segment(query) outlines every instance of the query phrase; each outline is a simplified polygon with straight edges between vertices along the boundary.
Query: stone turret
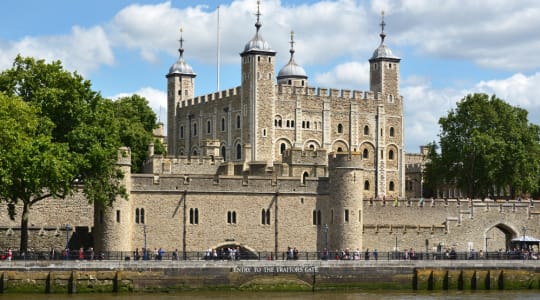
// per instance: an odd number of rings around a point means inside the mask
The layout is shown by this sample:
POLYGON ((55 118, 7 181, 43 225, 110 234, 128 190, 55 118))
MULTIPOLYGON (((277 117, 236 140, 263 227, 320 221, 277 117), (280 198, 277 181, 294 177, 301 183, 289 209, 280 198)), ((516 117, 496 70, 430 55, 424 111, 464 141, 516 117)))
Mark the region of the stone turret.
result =
MULTIPOLYGON (((95 203, 94 216, 94 228, 93 232, 96 251, 124 251, 133 249, 131 244, 133 228, 132 206, 131 202, 121 197, 117 197, 111 205, 107 205, 102 203, 95 203)), ((131 152, 129 148, 125 147, 121 147, 118 151, 118 156, 116 164, 119 169, 123 172, 124 176, 120 184, 126 188, 126 193, 129 195, 131 191, 131 152)))
POLYGON ((329 160, 329 199, 327 205, 328 245, 330 251, 337 249, 354 249, 358 248, 362 249, 362 233, 363 223, 362 212, 363 208, 362 185, 362 158, 360 154, 340 154, 330 155, 329 160))

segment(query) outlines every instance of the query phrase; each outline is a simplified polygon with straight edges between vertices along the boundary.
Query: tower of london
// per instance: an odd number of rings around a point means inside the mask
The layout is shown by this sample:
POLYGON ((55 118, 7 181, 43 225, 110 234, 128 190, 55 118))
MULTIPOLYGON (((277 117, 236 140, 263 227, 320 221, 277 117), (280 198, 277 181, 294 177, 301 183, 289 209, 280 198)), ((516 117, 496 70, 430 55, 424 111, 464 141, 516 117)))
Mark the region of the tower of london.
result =
MULTIPOLYGON (((176 250, 185 254, 227 247, 240 248, 243 253, 283 253, 290 247, 308 253, 332 249, 377 249, 390 252, 408 247, 429 252, 449 247, 462 251, 474 248, 486 251, 510 248, 511 239, 520 235, 520 228, 539 220, 540 214, 531 203, 470 200, 465 202, 449 191, 444 199, 422 200, 422 175, 426 147, 418 154, 405 154, 403 98, 400 94, 400 58, 394 55, 387 44, 384 19, 381 23, 380 41, 369 58, 369 90, 363 91, 311 86, 307 72, 296 61, 294 34, 283 39, 282 43, 290 43, 289 60, 284 66, 276 66, 277 53, 263 37, 261 14, 257 11, 254 31, 245 44, 239 44, 241 73, 238 86, 205 95, 196 95, 197 73, 191 66, 181 36, 178 58, 166 73, 167 93, 167 133, 159 132, 167 146, 167 155, 155 155, 152 144, 142 173, 131 173, 131 153, 129 148, 119 149, 117 164, 125 175, 122 183, 128 194, 128 200, 119 198, 110 206, 87 203, 80 193, 65 199, 50 199, 37 204, 31 213, 29 243, 37 249, 93 247, 98 251, 132 251, 137 248, 176 250)), ((0 247, 16 246, 20 230, 19 224, 0 215, 0 247)), ((528 234, 538 236, 537 226, 529 226, 528 234)))

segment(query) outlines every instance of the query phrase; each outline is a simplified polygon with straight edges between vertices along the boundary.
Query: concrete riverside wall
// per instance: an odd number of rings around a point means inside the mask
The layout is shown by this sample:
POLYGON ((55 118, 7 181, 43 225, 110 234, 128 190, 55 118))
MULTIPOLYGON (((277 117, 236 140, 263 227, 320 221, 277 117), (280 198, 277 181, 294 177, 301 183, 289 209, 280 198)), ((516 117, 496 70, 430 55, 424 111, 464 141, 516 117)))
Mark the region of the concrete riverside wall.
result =
POLYGON ((157 262, 94 261, 48 262, 6 262, 0 268, 0 293, 67 293, 112 292, 176 291, 199 290, 303 290, 354 289, 375 290, 379 289, 402 290, 465 290, 540 289, 540 261, 507 261, 472 262, 466 261, 396 261, 392 262, 376 261, 365 262, 339 261, 248 261, 232 262, 228 261, 196 262, 169 261, 157 262))

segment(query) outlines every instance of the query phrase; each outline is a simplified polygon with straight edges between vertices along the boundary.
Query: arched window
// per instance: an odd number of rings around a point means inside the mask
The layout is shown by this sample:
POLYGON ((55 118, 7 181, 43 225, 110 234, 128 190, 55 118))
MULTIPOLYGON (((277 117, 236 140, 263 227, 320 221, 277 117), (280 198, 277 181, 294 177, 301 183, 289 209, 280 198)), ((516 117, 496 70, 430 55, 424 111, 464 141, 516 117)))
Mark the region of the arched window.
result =
POLYGON ((364 183, 364 190, 370 190, 370 184, 368 180, 367 179, 364 183))
POLYGON ((369 135, 369 127, 370 126, 366 125, 364 127, 364 135, 369 135))
POLYGON ((306 178, 309 176, 307 172, 304 172, 302 176, 302 184, 306 184, 306 178))
POLYGON ((315 150, 315 146, 312 144, 310 144, 309 147, 310 150, 315 150))
POLYGON ((363 158, 367 159, 368 157, 369 159, 369 153, 368 149, 364 149, 363 152, 363 158))
POLYGON ((394 158, 394 152, 393 150, 389 150, 388 157, 389 160, 393 160, 394 158))
POLYGON ((395 185, 393 181, 390 181, 389 184, 389 189, 390 191, 394 191, 395 187, 395 185))
POLYGON ((281 128, 282 126, 282 121, 280 118, 278 121, 278 127, 281 128))
POLYGON ((395 132, 394 127, 390 127, 389 132, 390 137, 394 137, 395 136, 395 132))
POLYGON ((343 152, 343 149, 340 147, 338 147, 337 150, 337 152, 343 152))
POLYGON ((280 148, 280 154, 283 154, 286 149, 286 145, 285 143, 281 143, 280 148))
POLYGON ((226 159, 226 150, 225 146, 222 146, 221 149, 221 157, 222 155, 224 162, 226 159))
POLYGON ((343 125, 342 124, 338 124, 337 128, 337 132, 339 133, 343 133, 343 125))
POLYGON ((236 146, 236 159, 240 160, 242 156, 241 153, 241 146, 242 145, 238 144, 236 146))
POLYGON ((388 101, 389 103, 393 103, 394 101, 394 100, 392 95, 388 95, 388 101))

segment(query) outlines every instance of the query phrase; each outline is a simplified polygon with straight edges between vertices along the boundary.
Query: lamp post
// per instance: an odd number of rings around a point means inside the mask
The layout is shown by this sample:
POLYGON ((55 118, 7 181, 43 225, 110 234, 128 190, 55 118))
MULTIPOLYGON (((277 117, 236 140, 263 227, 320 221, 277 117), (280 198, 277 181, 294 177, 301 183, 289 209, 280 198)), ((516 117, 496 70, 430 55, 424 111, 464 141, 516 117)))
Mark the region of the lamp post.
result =
POLYGON ((522 229, 523 238, 522 239, 522 254, 524 260, 525 258, 525 245, 526 247, 525 238, 526 230, 527 230, 525 226, 523 226, 522 229))
POLYGON ((147 225, 145 224, 143 225, 144 241, 144 251, 143 256, 144 254, 144 260, 146 260, 148 259, 147 252, 147 225))
MULTIPOLYGON (((327 253, 327 257, 329 252, 328 245, 328 225, 326 224, 324 225, 325 237, 325 248, 327 253)), ((327 258, 328 260, 328 257, 327 258)))
POLYGON ((66 248, 65 246, 66 252, 66 259, 69 259, 69 234, 70 228, 69 224, 67 224, 65 225, 66 231, 66 248))

